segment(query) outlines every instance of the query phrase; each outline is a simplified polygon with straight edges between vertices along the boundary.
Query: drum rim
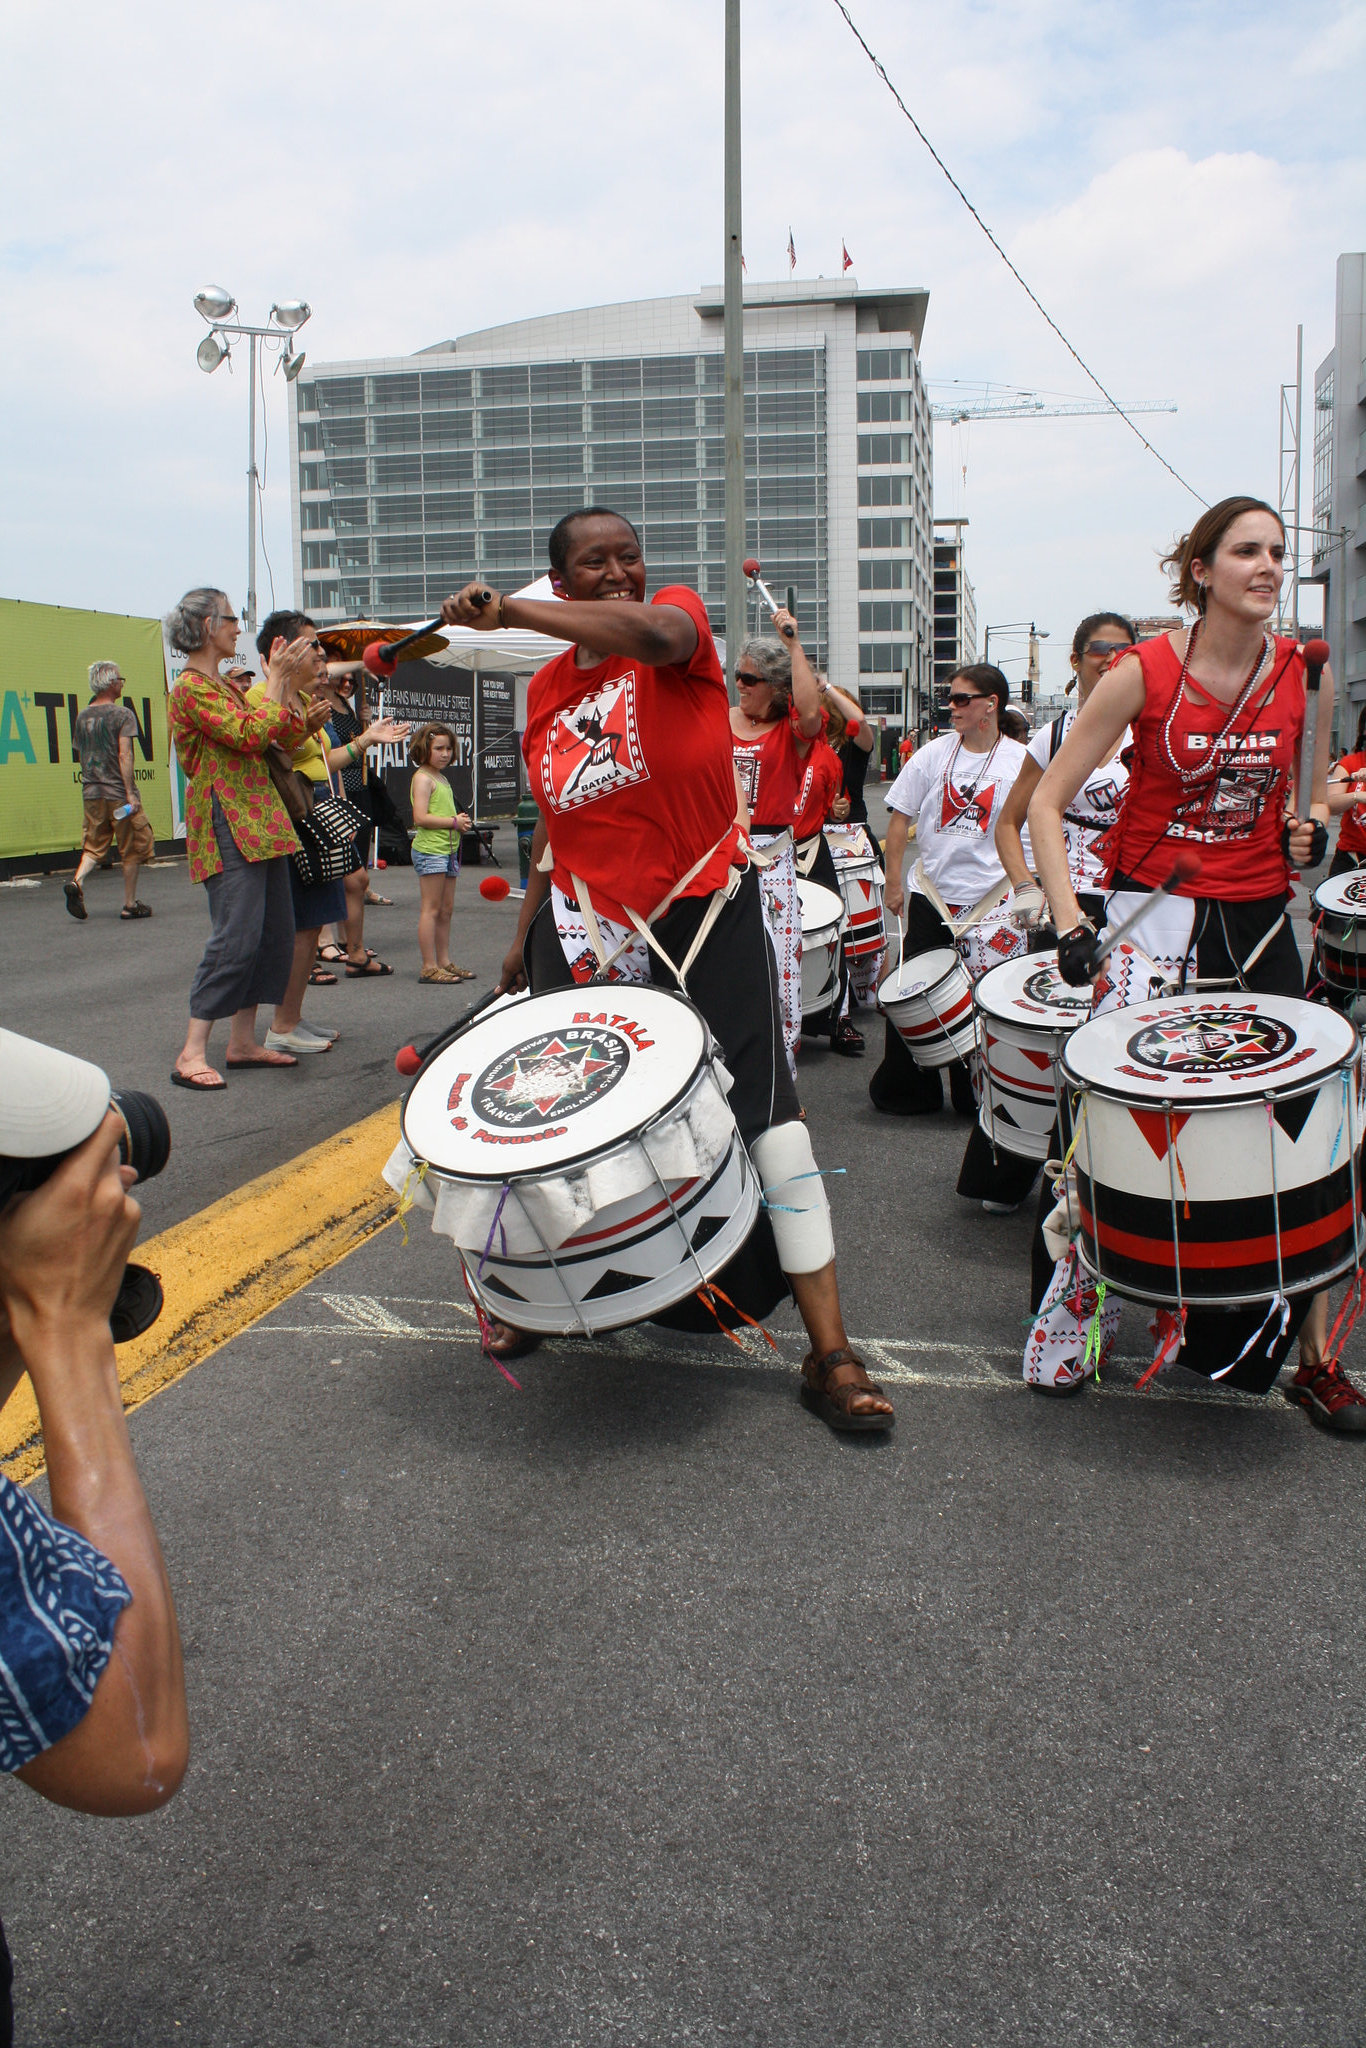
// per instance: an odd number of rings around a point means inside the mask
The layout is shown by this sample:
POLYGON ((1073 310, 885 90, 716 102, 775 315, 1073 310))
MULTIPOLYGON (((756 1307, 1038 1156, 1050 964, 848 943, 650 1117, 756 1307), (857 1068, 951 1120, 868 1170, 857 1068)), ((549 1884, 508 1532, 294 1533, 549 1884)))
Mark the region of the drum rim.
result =
POLYGON ((1366 870, 1359 868, 1324 878, 1313 890, 1311 900, 1316 908, 1345 922, 1366 922, 1366 901, 1358 909, 1345 912, 1340 908, 1321 900, 1322 892, 1330 888, 1339 888, 1354 880, 1366 880, 1366 870))
MULTIPOLYGON (((606 1157, 638 1138, 671 1114, 695 1087, 704 1071, 714 1071, 716 1060, 713 1036, 705 1018, 689 998, 679 992, 649 988, 649 992, 683 1003, 697 1018, 704 1034, 702 1050, 692 1073, 672 1097, 645 1121, 607 1146, 589 1147, 580 1153, 556 1161, 554 1166, 539 1172, 459 1172, 437 1165, 412 1143, 405 1124, 412 1096, 431 1062, 426 1063, 416 1076, 400 1104, 400 1135, 418 1163, 425 1163, 428 1173, 452 1185, 491 1186, 565 1177, 587 1161, 606 1157)), ((439 1058, 482 1019, 473 1018, 469 1026, 444 1043, 431 1060, 439 1058)), ((542 995, 573 994, 579 991, 558 989, 541 991, 542 995)), ((729 1096, 722 1090, 723 1097, 729 1109, 729 1096)), ((620 984, 606 984, 602 987, 631 986, 620 984)))
MULTIPOLYGON (((1162 1110, 1187 1109, 1191 1112, 1203 1105, 1227 1108, 1250 1107, 1269 1101, 1284 1101, 1317 1089, 1348 1066, 1362 1062, 1363 1036, 1353 1020, 1341 1012, 1297 998, 1282 997, 1275 1000, 1302 1002, 1304 1008, 1334 1017, 1347 1025, 1352 1040, 1341 1056, 1312 1076, 1253 1092, 1231 1095, 1212 1089, 1188 1105, 1182 1097, 1145 1097, 1106 1083, 1094 1083, 1086 1080, 1069 1064, 1066 1045, 1059 1055, 1059 1068, 1072 1093, 1090 1093, 1126 1107, 1138 1106, 1162 1110)), ((1152 1008, 1161 1002, 1188 1002, 1199 998, 1186 997, 1156 998, 1153 1003, 1128 1006, 1132 1010, 1152 1008)), ((1101 1016, 1119 1016, 1126 1012, 1113 1010, 1101 1016)))
MULTIPOLYGON (((1256 1307, 1264 1303, 1270 1305, 1273 1296, 1268 1292, 1216 1295, 1191 1292, 1184 1288, 1179 1297, 1174 1286, 1164 1293, 1142 1288, 1128 1280, 1118 1281, 1092 1263, 1086 1255, 1084 1232, 1079 1231, 1075 1240, 1080 1264, 1092 1278, 1104 1282, 1107 1289, 1122 1298, 1152 1306, 1172 1307, 1180 1298, 1189 1308, 1227 1309, 1256 1307)), ((1313 1294, 1330 1286, 1357 1266, 1358 1257, 1355 1242, 1348 1256, 1328 1271, 1294 1282, 1292 1295, 1313 1294)))
POLYGON ((936 988, 957 969, 968 979, 971 992, 971 978, 961 956, 954 947, 926 948, 925 952, 904 960, 877 985, 877 996, 880 1003, 884 989, 918 959, 925 957, 927 953, 942 952, 952 955, 952 963, 935 981, 922 983, 920 988, 897 997, 893 1000, 915 1000, 927 995, 936 988))

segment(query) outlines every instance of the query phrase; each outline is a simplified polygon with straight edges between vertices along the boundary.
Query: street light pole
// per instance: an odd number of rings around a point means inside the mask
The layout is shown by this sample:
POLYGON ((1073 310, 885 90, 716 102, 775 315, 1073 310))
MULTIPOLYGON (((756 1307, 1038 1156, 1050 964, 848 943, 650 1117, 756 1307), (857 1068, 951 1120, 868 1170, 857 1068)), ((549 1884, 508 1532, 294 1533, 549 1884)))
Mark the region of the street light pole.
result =
POLYGON ((249 461, 247 475, 248 505, 248 564, 246 606, 246 625, 248 637, 254 641, 257 629, 256 566, 256 544, 258 505, 258 486, 256 456, 256 389, 257 337, 253 332, 249 338, 249 461))
POLYGON ((731 698, 735 701, 734 668, 737 651, 745 632, 746 584, 742 566, 747 554, 746 531, 741 164, 741 43, 740 0, 725 0, 724 79, 724 439, 725 607, 728 679, 731 698))

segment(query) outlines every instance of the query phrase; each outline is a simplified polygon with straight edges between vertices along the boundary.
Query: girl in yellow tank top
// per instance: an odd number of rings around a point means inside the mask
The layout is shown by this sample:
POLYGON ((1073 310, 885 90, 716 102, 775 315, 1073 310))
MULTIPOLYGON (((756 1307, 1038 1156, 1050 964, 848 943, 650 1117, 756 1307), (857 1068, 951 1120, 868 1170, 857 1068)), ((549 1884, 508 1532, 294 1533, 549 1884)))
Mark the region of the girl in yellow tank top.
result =
POLYGON ((420 887, 419 944, 422 959, 421 982, 446 983, 472 978, 472 971, 455 965, 449 957, 450 933, 460 861, 460 834, 471 829, 472 819, 458 808, 445 773, 455 756, 455 737, 449 725, 430 723, 422 726, 409 744, 409 759, 418 766, 409 791, 413 822, 412 856, 420 887))

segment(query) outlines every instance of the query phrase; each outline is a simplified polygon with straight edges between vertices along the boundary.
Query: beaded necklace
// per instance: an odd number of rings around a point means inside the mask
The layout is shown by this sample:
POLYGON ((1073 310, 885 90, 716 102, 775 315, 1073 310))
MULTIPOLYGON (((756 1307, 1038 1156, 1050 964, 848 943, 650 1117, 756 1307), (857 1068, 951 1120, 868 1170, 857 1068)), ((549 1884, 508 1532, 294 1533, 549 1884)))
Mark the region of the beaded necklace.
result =
POLYGON ((946 791, 953 791, 954 797, 963 799, 964 807, 976 794, 988 772, 1003 735, 999 733, 997 739, 992 746, 975 781, 964 785, 954 785, 953 778, 955 766, 963 747, 961 735, 944 773, 946 791))
POLYGON ((1161 742, 1168 764, 1185 788, 1189 788, 1209 779, 1221 768, 1223 743, 1259 684, 1274 653, 1274 638, 1264 632, 1261 653, 1246 683, 1240 692, 1223 726, 1211 743, 1206 756, 1206 764, 1195 768, 1184 767, 1175 759, 1171 736, 1177 712, 1181 705, 1195 644, 1203 621, 1197 618, 1189 629, 1185 654, 1176 690, 1162 730, 1161 742))

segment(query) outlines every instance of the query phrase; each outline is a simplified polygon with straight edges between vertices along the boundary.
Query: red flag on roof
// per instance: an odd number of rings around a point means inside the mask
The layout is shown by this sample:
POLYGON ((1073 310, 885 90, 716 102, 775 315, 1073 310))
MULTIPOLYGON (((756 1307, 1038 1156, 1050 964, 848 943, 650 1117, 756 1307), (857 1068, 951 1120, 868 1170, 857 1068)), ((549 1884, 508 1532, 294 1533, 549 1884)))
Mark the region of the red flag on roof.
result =
POLYGON ((853 260, 847 249, 847 245, 842 241, 842 274, 850 269, 853 264, 853 260))
POLYGON ((787 249, 790 271, 795 271, 796 263, 796 251, 792 231, 790 226, 787 249))

